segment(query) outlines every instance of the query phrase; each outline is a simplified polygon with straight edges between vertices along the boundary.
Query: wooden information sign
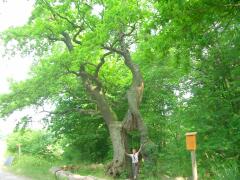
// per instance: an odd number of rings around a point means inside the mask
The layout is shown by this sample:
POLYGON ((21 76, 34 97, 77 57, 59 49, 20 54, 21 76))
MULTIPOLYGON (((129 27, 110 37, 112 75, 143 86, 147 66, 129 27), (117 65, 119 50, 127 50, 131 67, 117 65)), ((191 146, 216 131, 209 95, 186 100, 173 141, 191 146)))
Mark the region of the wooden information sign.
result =
POLYGON ((196 134, 198 133, 194 132, 189 132, 191 133, 186 133, 186 144, 187 150, 191 151, 195 151, 196 149, 196 134))
POLYGON ((198 133, 194 132, 188 132, 190 133, 186 133, 186 145, 187 151, 188 149, 191 153, 192 169, 193 180, 197 180, 198 178, 197 170, 196 155, 196 134, 198 133))

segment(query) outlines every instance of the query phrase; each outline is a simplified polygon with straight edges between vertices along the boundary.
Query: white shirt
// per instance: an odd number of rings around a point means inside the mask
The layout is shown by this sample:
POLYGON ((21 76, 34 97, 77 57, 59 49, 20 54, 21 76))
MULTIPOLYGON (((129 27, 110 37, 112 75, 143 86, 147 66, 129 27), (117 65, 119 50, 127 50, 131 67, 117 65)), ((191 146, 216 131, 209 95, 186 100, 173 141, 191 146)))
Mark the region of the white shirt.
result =
POLYGON ((132 162, 133 164, 138 163, 138 153, 134 153, 136 154, 129 154, 132 159, 132 162))

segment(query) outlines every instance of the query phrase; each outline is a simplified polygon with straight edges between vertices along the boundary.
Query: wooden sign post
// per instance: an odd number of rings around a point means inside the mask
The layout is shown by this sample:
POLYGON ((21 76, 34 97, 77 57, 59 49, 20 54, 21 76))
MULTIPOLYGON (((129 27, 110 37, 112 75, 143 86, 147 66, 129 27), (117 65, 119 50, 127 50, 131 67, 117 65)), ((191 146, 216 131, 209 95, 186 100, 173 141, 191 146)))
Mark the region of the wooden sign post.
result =
POLYGON ((20 158, 21 152, 21 144, 17 144, 18 150, 18 155, 20 158))
POLYGON ((188 132, 190 133, 186 133, 186 143, 187 151, 188 149, 191 153, 192 166, 192 170, 193 180, 197 180, 198 179, 197 170, 196 155, 196 134, 198 133, 194 132, 188 132))

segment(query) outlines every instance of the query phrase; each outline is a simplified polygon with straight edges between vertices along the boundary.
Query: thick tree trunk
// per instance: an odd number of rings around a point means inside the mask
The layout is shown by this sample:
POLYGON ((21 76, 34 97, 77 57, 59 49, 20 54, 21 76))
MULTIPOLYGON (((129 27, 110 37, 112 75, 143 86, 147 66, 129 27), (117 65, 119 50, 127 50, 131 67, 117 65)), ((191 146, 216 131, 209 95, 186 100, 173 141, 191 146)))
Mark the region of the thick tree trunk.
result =
POLYGON ((98 78, 91 75, 86 72, 84 66, 81 67, 80 76, 81 76, 87 91, 96 102, 101 113, 106 123, 109 130, 111 140, 113 147, 113 161, 108 165, 107 170, 107 174, 115 177, 120 174, 125 167, 126 163, 125 158, 125 153, 127 146, 128 148, 126 132, 134 130, 138 130, 140 133, 140 139, 142 144, 145 144, 148 140, 148 132, 143 120, 139 109, 142 99, 144 87, 144 82, 138 65, 134 64, 131 58, 130 53, 123 42, 121 42, 121 51, 117 51, 124 59, 124 63, 130 70, 132 74, 132 83, 127 93, 128 105, 129 107, 127 112, 123 121, 118 121, 116 114, 112 109, 105 97, 102 91, 101 83, 98 78))
MULTIPOLYGON (((147 128, 146 127, 141 116, 139 109, 141 102, 144 88, 144 84, 142 76, 138 66, 134 64, 131 58, 130 54, 122 40, 120 42, 123 53, 120 53, 123 57, 126 65, 132 73, 132 82, 131 86, 127 92, 127 96, 129 108, 123 121, 123 122, 119 121, 115 113, 107 101, 103 93, 102 88, 101 82, 99 81, 98 76, 94 76, 89 73, 85 70, 85 66, 83 63, 80 67, 80 71, 74 74, 81 78, 86 89, 89 94, 96 103, 104 119, 109 131, 111 140, 113 147, 113 161, 108 165, 107 172, 110 175, 115 177, 121 173, 127 164, 125 160, 125 152, 128 148, 126 131, 128 132, 134 129, 138 129, 141 135, 141 142, 142 144, 146 142, 148 138, 147 128)), ((68 33, 63 32, 62 34, 64 38, 63 40, 67 47, 70 53, 73 49, 73 45, 70 37, 68 33)), ((99 69, 102 65, 101 63, 97 68, 96 71, 98 74, 99 69)), ((105 56, 102 57, 101 62, 103 62, 105 56)), ((115 50, 110 52, 116 52, 115 50)))
POLYGON ((114 177, 120 175, 124 168, 125 164, 125 136, 122 125, 122 122, 118 121, 116 114, 108 103, 104 95, 101 90, 101 88, 96 86, 96 82, 94 85, 91 76, 85 72, 81 72, 81 76, 87 91, 94 100, 95 100, 108 128, 110 134, 110 138, 112 143, 113 149, 113 159, 111 163, 107 166, 107 174, 114 177))
MULTIPOLYGON (((121 46, 121 51, 116 52, 118 53, 124 58, 124 62, 127 67, 128 67, 132 74, 132 83, 130 87, 127 92, 128 108, 128 110, 123 121, 123 127, 126 132, 129 132, 133 130, 138 130, 140 134, 140 142, 141 144, 145 144, 150 143, 148 135, 148 131, 146 126, 144 122, 139 109, 141 104, 144 90, 144 82, 139 66, 133 62, 130 53, 126 47, 127 47, 123 40, 120 42, 121 46)), ((145 150, 144 145, 143 147, 142 154, 145 160, 150 162, 151 161, 148 154, 145 150)))
POLYGON ((141 143, 144 144, 148 141, 148 133, 147 128, 143 120, 139 109, 142 99, 144 88, 144 83, 143 78, 138 65, 134 64, 131 58, 130 53, 127 49, 126 49, 124 44, 122 44, 124 61, 126 65, 130 70, 132 73, 132 83, 128 91, 127 92, 127 96, 129 108, 126 114, 125 119, 123 123, 124 128, 128 131, 130 131, 137 128, 140 133, 141 139, 141 143))
POLYGON ((108 165, 107 170, 107 174, 108 174, 115 177, 116 176, 121 175, 119 174, 123 171, 125 164, 125 144, 124 146, 125 135, 123 131, 122 124, 122 123, 118 121, 114 121, 108 126, 112 143, 113 147, 113 161, 108 165))

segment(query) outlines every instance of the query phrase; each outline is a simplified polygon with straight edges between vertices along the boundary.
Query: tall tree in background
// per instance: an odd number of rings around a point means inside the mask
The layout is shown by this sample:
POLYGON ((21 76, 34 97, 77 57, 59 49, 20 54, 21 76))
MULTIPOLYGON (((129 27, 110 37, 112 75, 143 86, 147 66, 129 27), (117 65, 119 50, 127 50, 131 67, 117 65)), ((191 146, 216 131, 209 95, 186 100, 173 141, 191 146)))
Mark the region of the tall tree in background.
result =
MULTIPOLYGON (((239 133, 240 103, 239 98, 240 92, 239 88, 240 66, 239 54, 240 50, 239 21, 240 16, 239 9, 239 1, 212 1, 203 0, 199 1, 167 1, 159 1, 154 6, 157 10, 153 23, 149 23, 150 29, 155 32, 154 36, 149 38, 145 47, 149 44, 156 45, 152 51, 152 57, 160 57, 168 60, 175 59, 175 73, 178 68, 185 71, 185 75, 181 77, 177 89, 180 93, 176 108, 170 118, 174 120, 179 119, 179 131, 176 127, 178 123, 174 122, 171 126, 175 126, 175 134, 182 133, 189 130, 198 131, 198 138, 199 146, 198 151, 199 157, 199 163, 202 167, 201 171, 203 177, 207 178, 212 173, 210 169, 216 164, 226 163, 226 159, 232 159, 239 163, 239 157, 236 149, 239 149, 239 144, 234 142, 239 138, 239 133), (190 93, 192 97, 188 99, 184 99, 183 95, 187 92, 190 93)), ((167 139, 174 143, 174 137, 167 139)), ((176 137, 176 143, 180 139, 176 137)), ((171 151, 169 145, 167 151, 171 151)), ((181 142, 185 141, 182 137, 181 142)), ((171 156, 176 159, 176 156, 171 156)))

